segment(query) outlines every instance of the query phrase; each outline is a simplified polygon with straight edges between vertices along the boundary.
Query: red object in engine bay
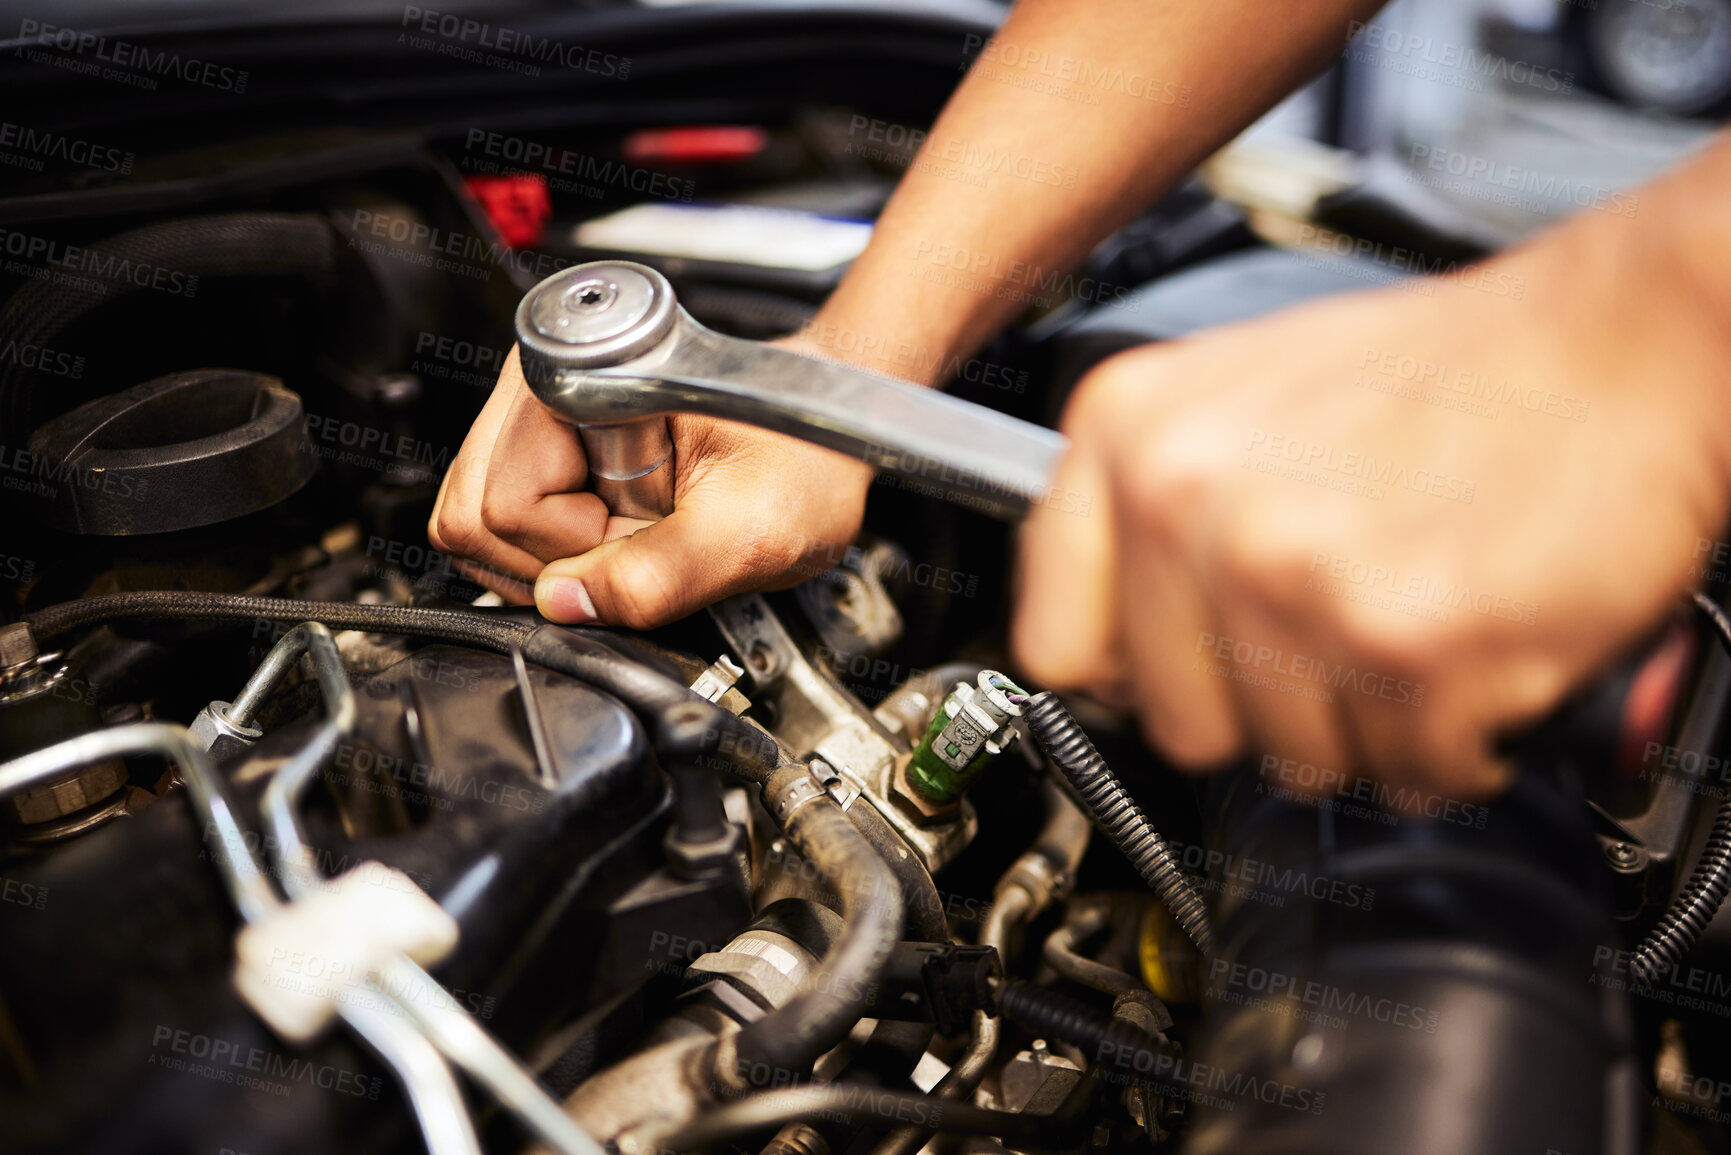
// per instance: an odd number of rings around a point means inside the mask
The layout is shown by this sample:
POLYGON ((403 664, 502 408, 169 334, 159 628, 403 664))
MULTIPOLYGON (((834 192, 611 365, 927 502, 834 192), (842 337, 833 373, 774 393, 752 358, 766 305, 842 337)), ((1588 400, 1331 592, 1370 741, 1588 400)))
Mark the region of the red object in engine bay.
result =
POLYGON ((479 202, 504 241, 514 249, 540 244, 545 226, 552 213, 550 195, 545 178, 537 174, 515 174, 511 175, 472 175, 465 179, 466 188, 479 202))

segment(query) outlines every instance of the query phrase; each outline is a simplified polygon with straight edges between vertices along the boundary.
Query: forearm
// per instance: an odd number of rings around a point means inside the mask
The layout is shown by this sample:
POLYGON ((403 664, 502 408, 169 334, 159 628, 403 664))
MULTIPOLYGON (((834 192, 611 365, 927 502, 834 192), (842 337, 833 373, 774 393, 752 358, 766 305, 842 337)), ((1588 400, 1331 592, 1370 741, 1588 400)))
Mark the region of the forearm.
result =
POLYGON ((1701 413, 1717 423, 1728 484, 1725 492, 1731 496, 1731 264, 1726 255, 1731 252, 1731 134, 1721 133, 1714 143, 1693 160, 1643 192, 1637 211, 1648 226, 1664 234, 1655 241, 1667 248, 1675 262, 1676 283, 1670 287, 1680 308, 1693 312, 1692 328, 1699 343, 1698 364, 1701 413))
MULTIPOLYGON (((1731 260, 1731 134, 1722 134, 1695 157, 1615 201, 1616 210, 1583 211, 1495 259, 1496 284, 1518 286, 1521 295, 1498 314, 1508 338, 1537 346, 1557 376, 1580 375, 1594 404, 1623 404, 1638 410, 1670 406, 1692 413, 1717 442, 1724 476, 1721 499, 1731 496, 1731 260)), ((1466 284, 1490 283, 1468 275, 1466 284)))
POLYGON ((1382 0, 1301 0, 1272 9, 1263 0, 1227 0, 1203 6, 1182 0, 1020 0, 997 35, 982 49, 878 222, 871 245, 858 259, 805 338, 821 352, 847 357, 896 376, 933 384, 1024 308, 1077 288, 1062 277, 1099 242, 1278 100, 1321 68, 1346 43, 1348 22, 1376 10, 1382 0))

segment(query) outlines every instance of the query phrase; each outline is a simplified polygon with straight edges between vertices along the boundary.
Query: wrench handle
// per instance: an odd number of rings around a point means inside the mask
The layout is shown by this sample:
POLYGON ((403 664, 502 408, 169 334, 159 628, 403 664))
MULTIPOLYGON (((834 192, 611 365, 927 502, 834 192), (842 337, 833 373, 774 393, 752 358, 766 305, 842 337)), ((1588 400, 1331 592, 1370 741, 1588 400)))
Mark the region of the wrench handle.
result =
POLYGON ((1012 522, 1049 497, 1052 474, 1067 442, 1056 432, 971 403, 850 365, 710 331, 678 307, 667 279, 648 267, 622 261, 599 261, 562 270, 533 289, 518 306, 516 325, 525 376, 535 394, 558 417, 581 428, 592 458, 595 487, 616 514, 660 517, 671 510, 672 480, 665 414, 703 414, 783 433, 856 457, 915 488, 1012 522))

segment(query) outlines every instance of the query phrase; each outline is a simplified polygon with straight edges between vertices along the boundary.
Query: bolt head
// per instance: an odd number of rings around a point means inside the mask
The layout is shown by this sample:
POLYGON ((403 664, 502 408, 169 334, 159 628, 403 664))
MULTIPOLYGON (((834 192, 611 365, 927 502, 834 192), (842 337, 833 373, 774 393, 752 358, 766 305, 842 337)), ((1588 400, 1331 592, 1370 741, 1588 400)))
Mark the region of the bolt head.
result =
POLYGON ((597 261, 574 266, 545 279, 525 296, 516 313, 516 327, 526 374, 546 370, 600 368, 621 364, 651 351, 671 330, 676 309, 672 287, 660 273, 646 266, 626 261, 597 261))
POLYGON ((1606 850, 1607 857, 1614 865, 1626 867, 1631 866, 1639 861, 1640 855, 1636 847, 1626 842, 1614 842, 1607 845, 1606 850))
POLYGON ((38 648, 29 625, 20 621, 0 626, 0 669, 21 665, 37 657, 38 648))

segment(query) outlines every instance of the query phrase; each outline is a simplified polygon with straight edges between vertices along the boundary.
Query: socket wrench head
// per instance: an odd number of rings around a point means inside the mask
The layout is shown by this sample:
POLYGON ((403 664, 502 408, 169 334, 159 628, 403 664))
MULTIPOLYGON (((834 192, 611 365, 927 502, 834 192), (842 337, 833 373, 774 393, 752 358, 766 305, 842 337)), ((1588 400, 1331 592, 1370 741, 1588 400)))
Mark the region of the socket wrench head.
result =
POLYGON ((673 444, 661 410, 646 406, 642 382, 585 380, 583 372, 622 364, 647 354, 668 341, 679 312, 670 283, 655 269, 627 261, 600 261, 574 266, 544 280, 523 298, 515 317, 523 373, 533 392, 561 419, 577 424, 588 460, 591 487, 615 515, 646 519, 665 517, 673 508, 673 444))
POLYGON ((654 349, 671 331, 677 310, 674 293, 666 278, 650 267, 627 261, 596 261, 574 266, 543 280, 522 299, 514 319, 525 375, 533 387, 562 369, 580 370, 614 366, 636 358, 654 349))

